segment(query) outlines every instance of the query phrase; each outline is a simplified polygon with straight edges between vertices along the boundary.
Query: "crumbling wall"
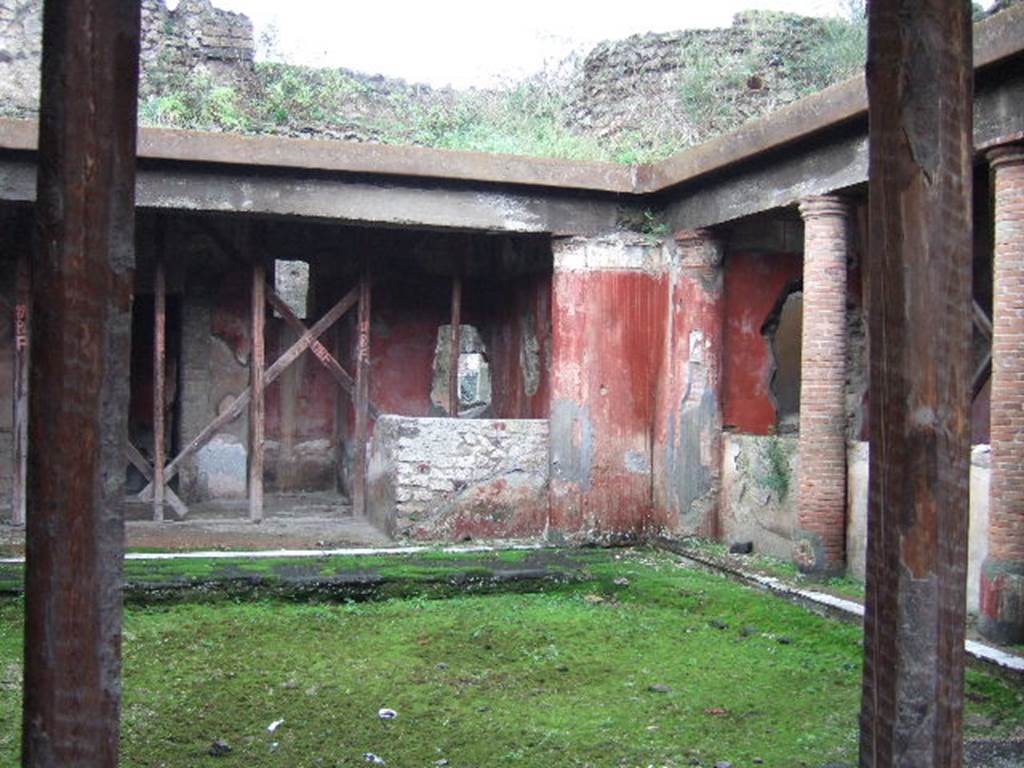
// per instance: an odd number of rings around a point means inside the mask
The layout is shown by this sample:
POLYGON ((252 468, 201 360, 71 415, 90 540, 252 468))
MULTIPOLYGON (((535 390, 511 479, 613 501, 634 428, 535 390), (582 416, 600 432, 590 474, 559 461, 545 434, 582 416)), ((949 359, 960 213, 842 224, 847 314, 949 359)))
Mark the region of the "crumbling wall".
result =
POLYGON ((417 418, 389 415, 378 418, 373 435, 368 476, 368 503, 370 518, 389 535, 421 539, 510 538, 537 536, 544 532, 547 520, 548 456, 548 424, 546 420, 520 420, 417 418))
MULTIPOLYGON (((199 67, 204 67, 214 82, 233 82, 252 67, 255 47, 252 24, 247 16, 215 8, 210 0, 182 0, 174 10, 168 10, 163 0, 142 0, 141 77, 140 92, 143 97, 159 88, 170 74, 185 75, 199 67)), ((42 2, 38 0, 0 0, 0 101, 6 114, 30 115, 38 109, 40 58, 41 54, 42 2)))

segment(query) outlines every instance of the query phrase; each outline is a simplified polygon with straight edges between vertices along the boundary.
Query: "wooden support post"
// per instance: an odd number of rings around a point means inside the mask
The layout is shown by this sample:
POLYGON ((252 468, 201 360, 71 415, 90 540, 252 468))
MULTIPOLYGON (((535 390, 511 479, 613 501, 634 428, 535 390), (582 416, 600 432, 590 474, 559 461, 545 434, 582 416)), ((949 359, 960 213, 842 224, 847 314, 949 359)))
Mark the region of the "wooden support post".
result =
POLYGON ((115 768, 118 764, 121 663, 124 456, 127 416, 134 254, 136 121, 140 25, 140 0, 47 0, 43 5, 40 113, 36 207, 37 247, 32 264, 34 340, 30 374, 24 657, 22 765, 28 768, 86 767, 115 768))
MULTIPOLYGON (((338 302, 318 321, 311 327, 265 371, 263 382, 264 389, 274 382, 285 370, 329 328, 358 301, 359 287, 352 290, 338 302)), ((202 429, 179 453, 165 468, 165 482, 169 482, 181 468, 184 462, 217 434, 219 430, 239 417, 250 403, 251 397, 251 387, 246 387, 229 406, 202 429)), ((148 498, 152 490, 152 482, 139 493, 139 498, 148 498)))
POLYGON ((266 277, 264 264, 259 261, 253 265, 252 280, 252 306, 250 373, 250 389, 251 393, 249 421, 249 470, 248 475, 249 515, 251 522, 261 522, 263 515, 263 493, 265 414, 265 329, 266 307, 266 277))
POLYGON ((19 248, 16 259, 15 300, 14 314, 15 342, 13 369, 13 443, 14 461, 12 483, 12 524, 18 527, 26 523, 26 497, 28 454, 29 396, 29 377, 31 338, 31 271, 27 247, 19 248))
POLYGON ((353 515, 364 517, 367 513, 366 497, 367 475, 368 420, 370 360, 370 339, 371 289, 368 268, 364 267, 360 280, 357 328, 358 332, 356 371, 356 384, 354 436, 355 455, 353 487, 353 515))
POLYGON ((870 464, 864 678, 861 723, 861 767, 957 768, 961 765, 964 656, 966 551, 968 515, 970 346, 972 329, 972 54, 970 4, 962 0, 873 0, 869 5, 868 85, 870 117, 870 251, 866 272, 870 280, 870 464))
POLYGON ((459 392, 459 379, 458 374, 461 340, 462 276, 457 270, 452 279, 451 304, 451 319, 448 392, 449 396, 449 416, 458 417, 460 401, 459 392))
POLYGON ((166 284, 164 258, 164 228, 162 224, 154 267, 154 335, 153 358, 153 434, 154 438, 153 455, 153 512, 155 521, 162 522, 164 518, 165 488, 164 470, 165 464, 165 410, 166 388, 165 384, 166 332, 166 284))

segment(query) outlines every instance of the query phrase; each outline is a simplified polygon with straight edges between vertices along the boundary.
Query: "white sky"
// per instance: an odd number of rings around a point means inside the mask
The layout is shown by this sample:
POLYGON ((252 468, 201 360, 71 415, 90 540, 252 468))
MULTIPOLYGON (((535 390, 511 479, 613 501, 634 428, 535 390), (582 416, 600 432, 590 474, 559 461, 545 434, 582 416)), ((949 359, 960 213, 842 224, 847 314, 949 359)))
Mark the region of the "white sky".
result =
MULTIPOLYGON (((248 14, 255 24, 257 38, 268 28, 276 29, 278 57, 290 62, 322 66, 341 66, 364 72, 404 78, 408 81, 462 87, 492 83, 499 79, 520 77, 558 62, 575 49, 587 49, 601 40, 618 39, 639 32, 728 26, 735 12, 753 8, 783 10, 812 15, 839 15, 846 6, 845 0, 596 0, 432 0, 377 0, 371 3, 341 0, 213 0, 215 6, 248 14)), ((168 6, 176 6, 178 0, 168 0, 168 6)))

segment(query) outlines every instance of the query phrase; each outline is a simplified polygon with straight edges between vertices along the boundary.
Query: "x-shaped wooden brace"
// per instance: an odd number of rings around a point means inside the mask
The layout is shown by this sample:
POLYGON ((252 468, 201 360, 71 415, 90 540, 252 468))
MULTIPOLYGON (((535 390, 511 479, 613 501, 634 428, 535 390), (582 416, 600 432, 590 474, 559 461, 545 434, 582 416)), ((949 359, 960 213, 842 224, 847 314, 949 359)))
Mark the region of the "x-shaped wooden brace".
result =
MULTIPOLYGON (((351 394, 354 390, 354 381, 318 339, 358 302, 360 289, 356 285, 318 321, 308 328, 273 290, 267 288, 267 300, 285 320, 287 324, 300 332, 300 337, 264 373, 264 387, 269 386, 308 349, 312 350, 315 356, 332 374, 342 388, 351 394)), ((183 463, 207 443, 224 427, 240 416, 251 400, 251 388, 247 387, 234 400, 228 408, 209 423, 197 436, 193 438, 165 468, 164 477, 167 484, 180 470, 183 463)), ((141 454, 133 459, 130 446, 128 453, 129 460, 138 467, 135 459, 140 459, 145 468, 138 468, 150 481, 137 497, 147 502, 153 498, 152 470, 141 454)), ((166 489, 168 501, 179 517, 184 517, 188 509, 170 490, 166 489)), ((368 410, 375 419, 379 412, 371 403, 368 410)))

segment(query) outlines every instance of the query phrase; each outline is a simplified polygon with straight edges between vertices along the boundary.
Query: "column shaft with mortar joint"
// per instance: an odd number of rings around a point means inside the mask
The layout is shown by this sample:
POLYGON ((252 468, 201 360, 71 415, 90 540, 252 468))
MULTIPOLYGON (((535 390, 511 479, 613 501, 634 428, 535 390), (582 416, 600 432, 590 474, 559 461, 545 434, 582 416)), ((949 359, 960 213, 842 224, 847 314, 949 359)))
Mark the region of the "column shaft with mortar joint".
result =
POLYGON ((989 551, 981 572, 979 629, 987 638, 1006 643, 1024 643, 1024 144, 997 148, 990 153, 994 202, 993 339, 992 344, 991 415, 991 482, 988 537, 989 551))
POLYGON ((667 322, 663 365, 656 382, 657 390, 654 460, 654 498, 655 520, 666 532, 716 536, 718 528, 718 507, 721 479, 722 420, 721 397, 723 322, 722 246, 710 230, 686 230, 676 233, 669 274, 667 322))
POLYGON ((794 560, 806 572, 829 574, 841 572, 845 565, 846 476, 846 416, 845 399, 847 335, 846 299, 849 209, 845 202, 836 196, 821 196, 801 200, 800 209, 805 229, 799 450, 800 468, 797 529, 794 539, 794 560))

